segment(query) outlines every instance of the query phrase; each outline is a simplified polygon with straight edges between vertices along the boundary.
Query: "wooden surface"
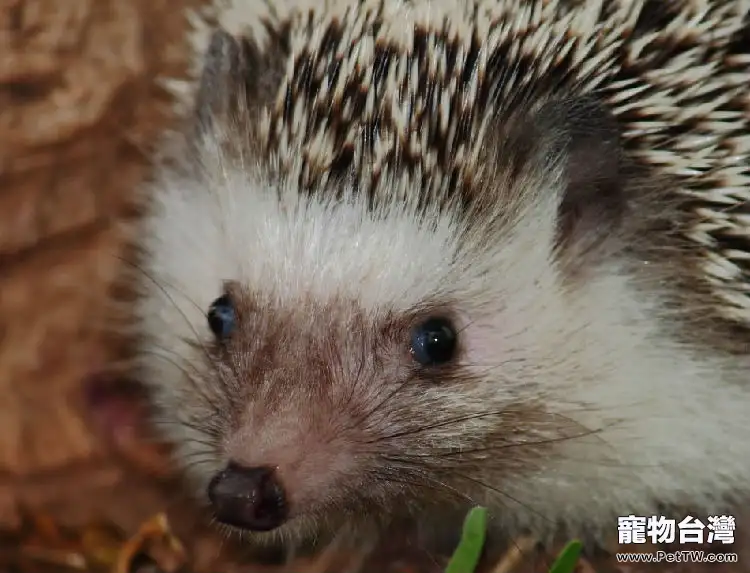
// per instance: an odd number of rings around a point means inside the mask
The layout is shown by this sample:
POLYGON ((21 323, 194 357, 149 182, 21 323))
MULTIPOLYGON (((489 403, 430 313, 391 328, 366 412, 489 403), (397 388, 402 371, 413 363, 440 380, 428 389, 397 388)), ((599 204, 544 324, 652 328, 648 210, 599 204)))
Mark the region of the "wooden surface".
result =
POLYGON ((106 329, 108 290, 118 268, 122 234, 117 227, 132 201, 134 187, 143 179, 150 145, 170 120, 170 100, 156 84, 156 76, 180 74, 184 66, 183 38, 185 22, 179 11, 187 0, 0 0, 0 525, 16 521, 19 502, 33 506, 57 504, 67 488, 54 486, 81 475, 104 488, 117 480, 118 470, 82 412, 81 390, 83 381, 116 358, 114 349, 101 330, 106 329))

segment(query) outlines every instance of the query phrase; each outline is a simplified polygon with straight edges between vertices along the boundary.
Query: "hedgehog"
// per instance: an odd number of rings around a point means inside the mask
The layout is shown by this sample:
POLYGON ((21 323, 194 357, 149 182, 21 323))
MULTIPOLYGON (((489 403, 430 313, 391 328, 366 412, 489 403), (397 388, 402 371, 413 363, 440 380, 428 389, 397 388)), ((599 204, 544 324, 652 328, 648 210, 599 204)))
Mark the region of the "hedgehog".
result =
POLYGON ((254 542, 288 546, 345 533, 359 539, 403 527, 413 536, 451 522, 475 505, 488 508, 491 531, 511 536, 530 532, 541 540, 573 535, 600 542, 617 532, 618 515, 655 515, 671 508, 688 508, 704 519, 747 499, 750 448, 750 0, 333 0, 329 2, 222 0, 191 15, 193 66, 188 79, 168 82, 180 106, 180 126, 163 144, 132 241, 138 253, 133 333, 138 341, 139 376, 151 394, 155 424, 171 444, 189 487, 220 524, 254 542))

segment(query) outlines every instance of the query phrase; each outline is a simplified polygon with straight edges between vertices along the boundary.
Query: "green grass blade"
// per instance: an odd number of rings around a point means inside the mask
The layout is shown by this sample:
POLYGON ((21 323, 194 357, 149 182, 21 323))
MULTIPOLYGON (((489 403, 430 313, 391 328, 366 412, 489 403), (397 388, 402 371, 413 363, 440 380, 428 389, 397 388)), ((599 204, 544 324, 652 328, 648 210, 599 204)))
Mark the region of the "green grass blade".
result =
POLYGON ((485 541, 487 517, 487 508, 475 507, 468 514, 464 522, 461 539, 458 546, 450 560, 446 569, 446 573, 473 573, 479 561, 485 541))
POLYGON ((575 540, 568 543, 564 549, 563 549, 550 569, 549 573, 572 573, 574 570, 582 550, 582 542, 575 540))

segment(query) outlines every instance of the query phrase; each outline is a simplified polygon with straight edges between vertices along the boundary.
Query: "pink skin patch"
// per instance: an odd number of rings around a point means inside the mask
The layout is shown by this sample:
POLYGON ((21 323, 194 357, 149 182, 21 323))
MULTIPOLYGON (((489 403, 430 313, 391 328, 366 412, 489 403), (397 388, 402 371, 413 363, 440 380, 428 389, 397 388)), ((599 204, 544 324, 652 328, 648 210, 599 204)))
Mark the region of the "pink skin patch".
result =
POLYGON ((148 411, 145 393, 139 385, 131 381, 100 376, 93 376, 84 382, 83 389, 84 407, 96 433, 117 453, 139 469, 156 476, 171 476, 165 445, 155 441, 148 420, 148 411))
POLYGON ((142 402, 143 398, 135 384, 129 382, 115 381, 99 377, 94 377, 84 382, 84 398, 87 409, 92 421, 105 439, 115 444, 135 437, 137 427, 145 421, 142 402))

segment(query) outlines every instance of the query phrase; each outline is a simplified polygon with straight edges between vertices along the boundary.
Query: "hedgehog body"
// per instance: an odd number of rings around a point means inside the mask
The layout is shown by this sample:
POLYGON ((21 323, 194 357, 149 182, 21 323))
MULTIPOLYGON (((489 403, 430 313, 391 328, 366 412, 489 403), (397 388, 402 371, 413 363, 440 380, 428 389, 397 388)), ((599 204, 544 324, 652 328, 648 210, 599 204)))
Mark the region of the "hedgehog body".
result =
POLYGON ((292 541, 335 530, 363 531, 397 521, 431 522, 473 504, 486 505, 503 531, 604 536, 616 531, 618 515, 652 515, 664 504, 714 514, 746 494, 750 466, 750 204, 750 1, 354 0, 295 6, 236 0, 196 19, 196 86, 184 133, 168 146, 169 161, 159 169, 137 239, 146 273, 135 324, 142 343, 143 378, 152 390, 164 428, 198 493, 232 526, 252 521, 259 538, 292 541), (272 468, 277 522, 261 527, 256 506, 238 517, 214 488, 237 468, 272 468))

